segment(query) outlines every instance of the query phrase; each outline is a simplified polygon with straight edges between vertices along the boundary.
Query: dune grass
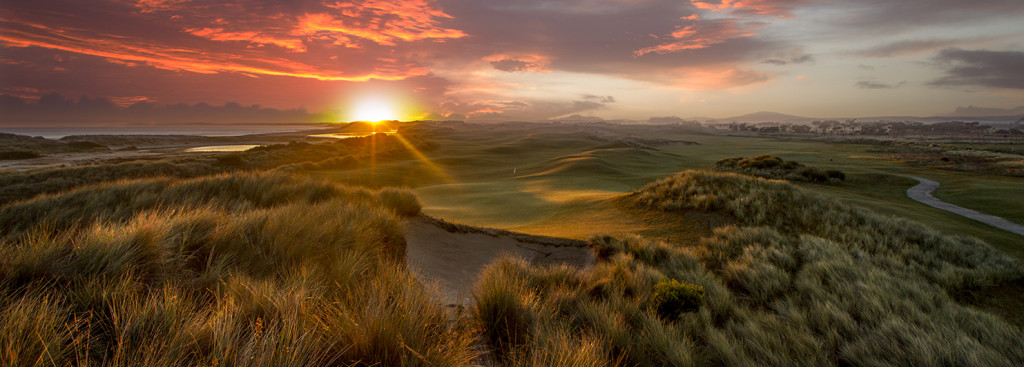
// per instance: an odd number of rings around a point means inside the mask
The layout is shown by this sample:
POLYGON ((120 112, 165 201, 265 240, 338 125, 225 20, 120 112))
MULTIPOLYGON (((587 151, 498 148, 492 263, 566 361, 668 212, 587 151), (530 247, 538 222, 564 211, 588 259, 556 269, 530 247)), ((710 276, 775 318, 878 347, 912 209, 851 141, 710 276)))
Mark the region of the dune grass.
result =
MULTIPOLYGON (((388 184, 442 179, 407 168, 424 169, 418 161, 395 159, 404 151, 382 149, 386 142, 365 139, 340 148, 297 145, 262 148, 231 159, 205 162, 233 172, 193 179, 191 173, 169 172, 170 178, 117 181, 117 168, 97 173, 98 180, 76 181, 59 189, 47 182, 77 170, 53 172, 32 195, 12 195, 0 209, 0 360, 16 365, 452 365, 482 364, 603 366, 608 365, 1017 365, 1024 363, 1024 332, 1000 316, 975 307, 970 296, 1024 281, 1022 265, 974 238, 945 235, 914 222, 882 216, 811 192, 864 193, 872 169, 854 167, 846 185, 799 185, 735 174, 689 171, 658 181, 614 201, 641 212, 726 217, 725 225, 671 242, 624 234, 591 238, 599 261, 589 269, 534 266, 516 258, 504 258, 488 266, 474 290, 475 304, 464 313, 441 305, 407 273, 399 219, 420 213, 420 201, 408 190, 354 188, 289 175, 317 171, 354 183, 388 184), (274 162, 272 173, 241 173, 253 162, 274 162), (382 152, 371 165, 361 151, 372 142, 382 152), (684 306, 661 308, 671 299, 684 306)), ((575 210, 599 209, 608 198, 684 164, 708 167, 717 158, 743 153, 727 148, 694 162, 677 146, 672 154, 613 146, 554 130, 524 137, 503 138, 500 125, 477 141, 443 145, 428 154, 460 184, 447 184, 445 199, 469 200, 479 182, 491 213, 545 217, 537 219, 584 227, 576 232, 599 232, 601 222, 626 220, 617 212, 608 212, 597 220, 580 222, 573 212, 551 218, 535 212, 509 214, 500 196, 509 193, 532 207, 544 208, 570 190, 588 188, 596 193, 564 202, 575 210), (483 147, 494 148, 493 154, 475 154, 483 147)), ((831 158, 795 155, 802 162, 832 168, 831 158)), ((30 187, 35 173, 7 179, 30 187)), ((902 190, 900 181, 881 185, 902 190)))
POLYGON ((477 284, 475 313, 493 350, 507 365, 532 365, 539 361, 567 361, 586 352, 600 352, 596 359, 573 362, 582 365, 1017 365, 1024 363, 1024 331, 1001 318, 959 302, 956 295, 966 289, 993 287, 1024 278, 1022 265, 976 239, 945 236, 916 223, 881 216, 811 194, 788 183, 734 174, 688 171, 651 184, 631 195, 636 206, 661 211, 721 210, 735 216, 741 224, 717 228, 714 234, 690 245, 654 241, 638 236, 593 238, 600 261, 591 268, 537 267, 509 257, 490 266, 477 284), (697 311, 658 315, 656 287, 667 279, 702 287, 704 299, 697 311))
POLYGON ((38 198, 3 208, 6 233, 0 241, 0 360, 17 365, 429 365, 462 365, 474 358, 473 335, 429 296, 404 268, 404 241, 398 218, 418 213, 418 202, 410 192, 394 189, 375 191, 349 188, 277 174, 238 174, 180 181, 165 179, 111 183, 38 198))

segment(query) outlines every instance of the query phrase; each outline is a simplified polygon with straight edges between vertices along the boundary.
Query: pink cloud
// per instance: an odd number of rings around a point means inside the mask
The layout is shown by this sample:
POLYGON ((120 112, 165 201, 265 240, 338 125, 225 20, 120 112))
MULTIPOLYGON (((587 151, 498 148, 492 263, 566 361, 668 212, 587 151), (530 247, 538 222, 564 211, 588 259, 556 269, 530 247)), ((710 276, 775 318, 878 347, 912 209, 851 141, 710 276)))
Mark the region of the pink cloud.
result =
POLYGON ((296 27, 290 33, 294 35, 311 36, 321 36, 344 39, 343 43, 351 45, 350 37, 368 40, 380 45, 392 46, 401 41, 440 40, 465 37, 467 35, 459 30, 446 28, 439 25, 438 18, 450 18, 450 16, 436 8, 433 3, 423 0, 396 2, 370 0, 359 3, 336 2, 325 6, 336 11, 330 12, 307 13, 301 16, 296 27))
POLYGON ((252 43, 258 45, 272 45, 288 49, 297 52, 305 52, 307 49, 302 40, 296 39, 278 38, 258 32, 251 31, 239 32, 228 32, 221 28, 192 28, 185 31, 197 36, 216 41, 235 41, 252 43))
POLYGON ((721 0, 716 2, 706 1, 692 1, 693 5, 700 9, 715 11, 727 11, 730 13, 742 15, 746 14, 775 16, 781 18, 789 18, 793 16, 791 11, 796 7, 805 4, 820 1, 818 0, 721 0))
MULTIPOLYGON (((253 76, 285 76, 330 81, 398 80, 430 73, 428 67, 403 54, 418 41, 439 41, 467 36, 461 31, 441 26, 440 20, 451 18, 428 0, 417 0, 395 3, 375 0, 298 4, 292 3, 223 3, 215 1, 143 0, 127 3, 137 11, 118 14, 118 22, 96 23, 91 19, 71 12, 55 13, 64 19, 29 13, 6 12, 2 20, 4 32, 0 34, 0 46, 21 48, 36 47, 101 57, 111 62, 130 67, 146 65, 161 69, 206 74, 232 72, 253 76), (116 26, 126 21, 153 26, 141 30, 150 34, 138 34, 136 28, 116 26), (323 63, 325 59, 335 60, 340 55, 345 62, 323 63), (377 47, 372 53, 362 49, 370 46, 377 47), (383 59, 377 57, 385 53, 391 56, 383 59)), ((119 0, 109 6, 123 6, 119 0)))
POLYGON ((665 37, 653 36, 666 41, 654 46, 639 49, 634 52, 635 56, 641 56, 652 53, 661 54, 673 53, 686 50, 703 49, 733 39, 751 37, 757 35, 752 31, 755 26, 744 25, 735 19, 724 19, 720 20, 699 20, 689 25, 679 26, 672 33, 665 37))

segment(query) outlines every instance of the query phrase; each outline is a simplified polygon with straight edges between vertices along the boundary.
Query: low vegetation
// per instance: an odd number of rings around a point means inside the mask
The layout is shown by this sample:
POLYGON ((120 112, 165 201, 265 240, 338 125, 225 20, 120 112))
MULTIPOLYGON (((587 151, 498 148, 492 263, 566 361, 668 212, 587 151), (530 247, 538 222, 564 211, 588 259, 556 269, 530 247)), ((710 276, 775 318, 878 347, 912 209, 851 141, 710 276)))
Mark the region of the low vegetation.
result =
POLYGON ((404 239, 398 222, 400 216, 418 213, 418 202, 410 192, 392 189, 369 191, 273 174, 232 174, 192 180, 149 180, 114 183, 36 199, 4 208, 6 227, 38 223, 0 238, 0 360, 17 365, 465 365, 474 357, 472 333, 450 317, 404 269, 404 239), (66 219, 53 213, 72 210, 66 219))
POLYGON ((964 304, 954 296, 966 289, 988 289, 1024 278, 1022 265, 973 238, 944 236, 919 224, 882 216, 810 194, 790 184, 735 174, 689 171, 651 184, 631 196, 638 207, 677 213, 716 210, 732 215, 742 224, 717 228, 712 235, 693 243, 666 243, 635 236, 594 238, 599 260, 592 268, 536 267, 514 259, 505 259, 489 267, 477 287, 476 319, 481 320, 490 345, 506 364, 646 365, 1018 365, 1024 362, 1024 331, 999 317, 964 304), (701 287, 704 299, 694 312, 663 314, 652 308, 667 278, 701 287))
POLYGON ((660 317, 670 319, 675 317, 682 313, 689 312, 693 312, 698 310, 703 300, 704 292, 702 287, 672 279, 663 279, 654 285, 654 294, 652 298, 652 306, 660 317))
MULTIPOLYGON (((409 148, 392 136, 379 135, 365 138, 341 139, 335 142, 316 144, 298 142, 257 147, 244 152, 193 157, 140 160, 111 164, 70 167, 48 168, 22 172, 0 172, 0 205, 46 193, 58 193, 82 186, 127 179, 162 177, 191 178, 229 172, 266 170, 280 167, 285 171, 293 172, 303 170, 328 169, 347 169, 372 160, 381 161, 409 156, 409 148)), ((405 137, 416 148, 422 150, 429 149, 429 145, 413 137, 405 137)), ((85 141, 72 143, 93 144, 85 141)))
POLYGON ((101 150, 109 150, 106 146, 90 142, 71 142, 50 140, 42 137, 34 137, 5 133, 0 133, 0 145, 6 149, 12 151, 29 151, 39 153, 55 153, 86 152, 101 150))
POLYGON ((845 173, 837 170, 824 170, 806 166, 795 161, 786 161, 779 157, 768 155, 760 155, 752 158, 742 157, 727 158, 717 161, 714 166, 714 170, 737 172, 766 178, 783 179, 791 181, 821 183, 839 183, 845 180, 845 173))
POLYGON ((875 151, 885 153, 892 159, 905 162, 914 166, 935 168, 1018 177, 1024 177, 1024 152, 1020 145, 1009 145, 955 144, 933 143, 929 144, 917 143, 895 143, 882 148, 876 148, 875 151))

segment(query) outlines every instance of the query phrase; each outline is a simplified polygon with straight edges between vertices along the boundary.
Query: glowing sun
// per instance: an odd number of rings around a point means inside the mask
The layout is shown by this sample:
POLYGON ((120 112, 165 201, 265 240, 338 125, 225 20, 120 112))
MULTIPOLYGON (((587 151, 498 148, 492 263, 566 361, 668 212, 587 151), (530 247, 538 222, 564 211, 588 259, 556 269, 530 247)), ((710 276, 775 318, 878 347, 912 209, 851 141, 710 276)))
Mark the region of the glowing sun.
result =
POLYGON ((400 120, 399 113, 393 103, 387 100, 379 98, 366 98, 355 103, 354 107, 350 113, 350 117, 351 121, 361 121, 376 122, 388 120, 400 120))

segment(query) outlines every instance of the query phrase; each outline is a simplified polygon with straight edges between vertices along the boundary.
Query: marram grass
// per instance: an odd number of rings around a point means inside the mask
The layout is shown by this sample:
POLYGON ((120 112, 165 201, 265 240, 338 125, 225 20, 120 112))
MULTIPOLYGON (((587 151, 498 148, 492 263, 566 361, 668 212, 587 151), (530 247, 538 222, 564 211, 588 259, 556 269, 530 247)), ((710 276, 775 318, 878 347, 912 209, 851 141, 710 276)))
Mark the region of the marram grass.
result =
POLYGON ((576 365, 681 366, 691 365, 772 366, 881 365, 959 365, 1010 366, 1024 364, 1024 331, 1000 318, 958 302, 952 295, 962 290, 1022 281, 1024 273, 1020 264, 973 238, 944 236, 920 224, 881 216, 808 193, 788 183, 735 174, 688 171, 651 184, 630 196, 637 206, 651 210, 678 212, 720 210, 737 218, 739 225, 718 228, 698 243, 680 244, 654 241, 637 236, 593 238, 599 262, 590 268, 537 267, 516 259, 502 259, 488 268, 477 286, 477 316, 486 335, 505 335, 513 323, 519 342, 512 344, 486 339, 507 365, 535 365, 553 361, 576 365), (650 307, 657 299, 657 284, 665 278, 700 286, 705 294, 698 310, 664 317, 650 307), (598 360, 572 360, 563 348, 598 353, 598 360), (515 322, 493 323, 502 314, 494 310, 516 310, 515 322))
POLYGON ((393 189, 374 191, 341 187, 282 175, 240 174, 182 181, 166 179, 120 182, 37 199, 4 208, 7 235, 0 240, 0 361, 16 365, 335 365, 464 365, 476 356, 471 330, 451 321, 451 316, 405 271, 400 215, 418 214, 418 203, 410 192, 393 189), (79 222, 59 215, 64 210, 83 212, 79 222))
POLYGON ((678 212, 716 210, 735 218, 737 225, 722 227, 694 243, 670 243, 634 236, 592 238, 598 260, 592 267, 535 266, 516 258, 501 258, 486 268, 474 290, 475 303, 465 313, 440 304, 406 272, 400 218, 420 212, 416 196, 402 189, 369 190, 335 185, 282 174, 240 173, 192 179, 155 179, 106 183, 7 204, 0 211, 0 361, 9 365, 238 365, 242 366, 419 365, 451 366, 485 364, 516 366, 885 365, 1021 365, 1024 361, 1024 332, 1000 318, 960 302, 953 296, 966 289, 981 289, 1024 279, 1021 265, 976 239, 943 235, 919 224, 882 216, 813 195, 787 183, 734 174, 688 171, 651 184, 629 196, 635 206, 648 210, 678 212), (660 283, 669 278, 704 290, 695 311, 659 314, 654 306, 660 283))

